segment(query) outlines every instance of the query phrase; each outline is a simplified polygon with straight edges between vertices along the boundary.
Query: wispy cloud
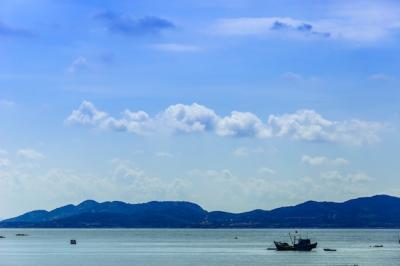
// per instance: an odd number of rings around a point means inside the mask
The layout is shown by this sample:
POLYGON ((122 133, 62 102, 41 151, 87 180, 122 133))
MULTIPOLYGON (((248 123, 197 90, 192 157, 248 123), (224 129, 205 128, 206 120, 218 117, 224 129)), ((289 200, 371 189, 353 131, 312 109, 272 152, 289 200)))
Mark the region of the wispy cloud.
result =
POLYGON ((103 12, 96 14, 93 18, 104 23, 108 31, 129 36, 150 35, 158 34, 165 30, 172 29, 176 27, 174 23, 164 18, 153 16, 149 16, 138 18, 134 18, 127 14, 121 14, 110 12, 103 12))
POLYGON ((138 134, 142 134, 167 131, 173 133, 189 133, 212 132, 219 136, 230 137, 281 138, 285 137, 296 140, 316 142, 328 142, 355 145, 374 143, 380 140, 379 133, 387 127, 385 123, 364 121, 355 119, 340 121, 328 120, 313 110, 300 110, 294 113, 279 115, 271 115, 265 122, 253 113, 247 112, 232 111, 230 115, 224 116, 217 115, 215 111, 205 106, 194 103, 190 105, 178 104, 172 105, 153 117, 143 111, 133 112, 129 110, 124 111, 121 118, 116 118, 105 112, 99 110, 90 102, 84 101, 78 109, 74 110, 66 120, 67 124, 79 124, 107 130, 122 131, 138 134))
POLYGON ((262 167, 257 170, 257 171, 259 174, 266 175, 275 175, 276 173, 276 171, 268 167, 262 167))
POLYGON ((265 149, 261 148, 256 148, 238 147, 240 148, 236 148, 233 152, 233 155, 238 157, 242 157, 249 156, 255 154, 261 154, 266 152, 265 149))
POLYGON ((370 80, 379 81, 389 81, 393 79, 391 76, 381 73, 376 73, 374 74, 373 74, 368 77, 370 80))
POLYGON ((351 183, 355 184, 364 183, 371 181, 372 179, 371 177, 364 173, 353 173, 343 174, 336 170, 332 171, 326 172, 321 173, 321 178, 324 180, 331 182, 339 182, 343 184, 346 183, 351 183))
POLYGON ((303 79, 302 75, 298 74, 299 73, 290 72, 286 72, 281 75, 281 78, 288 81, 292 81, 297 82, 302 80, 303 79))
POLYGON ((26 149, 21 149, 17 151, 17 154, 23 158, 31 160, 37 160, 44 159, 45 157, 43 154, 33 149, 29 148, 24 148, 26 149))
POLYGON ((304 20, 300 18, 286 17, 248 17, 228 18, 220 19, 212 25, 211 31, 217 34, 228 36, 261 36, 272 37, 322 39, 342 40, 360 43, 368 43, 380 41, 395 35, 400 31, 400 4, 394 1, 340 1, 333 4, 326 5, 328 10, 320 19, 316 18, 309 20, 304 20))
POLYGON ((318 30, 311 22, 285 17, 243 17, 239 18, 235 18, 221 19, 215 24, 213 29, 215 33, 226 35, 249 36, 263 35, 266 36, 283 36, 300 37, 323 38, 329 38, 332 33, 318 30))
POLYGON ((156 157, 165 158, 171 158, 175 156, 173 154, 169 152, 159 151, 160 152, 156 152, 155 155, 156 157))
POLYGON ((350 163, 349 161, 345 159, 340 157, 332 159, 325 156, 317 156, 303 155, 301 159, 302 163, 304 163, 312 166, 329 165, 347 165, 350 163))
POLYGON ((0 21, 0 37, 33 37, 34 35, 32 32, 26 29, 15 27, 11 26, 0 21))
POLYGON ((73 61, 67 69, 68 72, 72 74, 74 74, 88 69, 89 66, 88 61, 85 57, 81 56, 77 58, 73 60, 73 61))
POLYGON ((155 44, 151 46, 153 48, 157 50, 169 52, 185 53, 190 52, 196 52, 201 51, 201 48, 197 46, 193 45, 184 44, 174 43, 163 43, 161 44, 155 44))

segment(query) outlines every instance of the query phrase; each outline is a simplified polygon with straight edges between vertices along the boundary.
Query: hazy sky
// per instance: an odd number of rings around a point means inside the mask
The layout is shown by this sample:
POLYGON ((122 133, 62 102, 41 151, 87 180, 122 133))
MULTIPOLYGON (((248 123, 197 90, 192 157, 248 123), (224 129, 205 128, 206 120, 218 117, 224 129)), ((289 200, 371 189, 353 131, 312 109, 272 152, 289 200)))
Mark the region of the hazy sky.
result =
POLYGON ((5 218, 33 209, 48 209, 88 199, 139 202, 154 200, 186 200, 195 202, 209 210, 243 211, 257 208, 270 209, 278 206, 298 203, 309 199, 342 201, 353 197, 384 193, 400 195, 399 133, 400 115, 400 3, 396 1, 350 1, 180 0, 160 1, 1 0, 0 8, 0 217, 5 218))

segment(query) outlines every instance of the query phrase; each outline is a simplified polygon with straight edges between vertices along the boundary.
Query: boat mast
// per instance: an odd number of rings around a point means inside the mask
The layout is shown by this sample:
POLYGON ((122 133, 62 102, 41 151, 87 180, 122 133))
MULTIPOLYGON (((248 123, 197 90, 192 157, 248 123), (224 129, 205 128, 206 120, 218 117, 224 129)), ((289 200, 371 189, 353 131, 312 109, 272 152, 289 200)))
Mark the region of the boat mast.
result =
MULTIPOLYGON (((290 239, 292 243, 293 246, 294 244, 294 240, 293 240, 290 232, 288 233, 290 238, 290 239)), ((294 238, 295 238, 295 237, 294 236, 294 238)))

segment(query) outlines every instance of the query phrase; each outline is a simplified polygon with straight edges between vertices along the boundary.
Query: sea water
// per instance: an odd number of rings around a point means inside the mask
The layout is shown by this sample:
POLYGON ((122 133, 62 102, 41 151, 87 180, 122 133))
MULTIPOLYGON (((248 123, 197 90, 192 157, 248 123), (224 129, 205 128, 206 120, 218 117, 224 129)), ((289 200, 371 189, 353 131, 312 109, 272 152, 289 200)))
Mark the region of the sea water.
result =
POLYGON ((0 234, 7 238, 0 240, 0 266, 161 266, 190 266, 283 265, 400 265, 400 245, 398 241, 398 230, 302 230, 303 234, 307 233, 310 238, 318 242, 318 248, 310 252, 276 251, 266 249, 273 247, 273 240, 290 241, 287 229, 239 229, 235 230, 227 229, 1 229, 0 234), (337 252, 326 252, 322 248, 336 248, 337 252), (70 239, 77 239, 77 245, 70 245, 70 239), (17 232, 27 234, 29 236, 16 236, 17 232), (374 248, 373 245, 384 245, 380 248, 374 248))

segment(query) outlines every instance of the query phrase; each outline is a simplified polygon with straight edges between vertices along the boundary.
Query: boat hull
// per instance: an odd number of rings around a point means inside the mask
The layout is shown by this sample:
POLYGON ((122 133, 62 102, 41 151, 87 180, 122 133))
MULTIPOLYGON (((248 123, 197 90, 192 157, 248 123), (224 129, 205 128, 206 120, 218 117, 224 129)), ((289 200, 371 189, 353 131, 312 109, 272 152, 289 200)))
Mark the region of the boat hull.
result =
POLYGON ((284 242, 280 242, 274 241, 275 246, 277 251, 310 251, 315 248, 317 247, 317 243, 311 243, 307 245, 303 245, 295 244, 294 246, 284 242))

